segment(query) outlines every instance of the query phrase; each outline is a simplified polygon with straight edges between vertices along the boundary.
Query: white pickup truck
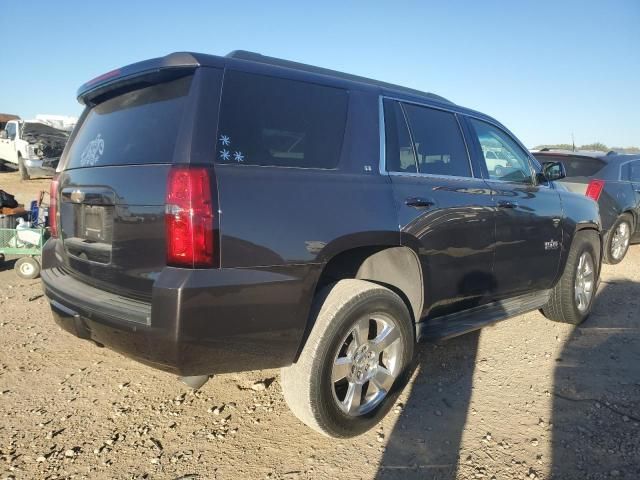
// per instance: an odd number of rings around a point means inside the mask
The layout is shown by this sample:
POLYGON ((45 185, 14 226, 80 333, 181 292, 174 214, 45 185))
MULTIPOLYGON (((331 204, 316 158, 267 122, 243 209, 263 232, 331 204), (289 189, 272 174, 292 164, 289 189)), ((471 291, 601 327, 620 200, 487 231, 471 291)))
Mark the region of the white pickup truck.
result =
POLYGON ((69 136, 68 132, 54 128, 38 121, 30 121, 12 120, 6 123, 4 130, 0 131, 0 163, 11 168, 20 170, 22 180, 27 180, 32 176, 50 176, 55 172, 55 168, 69 136))

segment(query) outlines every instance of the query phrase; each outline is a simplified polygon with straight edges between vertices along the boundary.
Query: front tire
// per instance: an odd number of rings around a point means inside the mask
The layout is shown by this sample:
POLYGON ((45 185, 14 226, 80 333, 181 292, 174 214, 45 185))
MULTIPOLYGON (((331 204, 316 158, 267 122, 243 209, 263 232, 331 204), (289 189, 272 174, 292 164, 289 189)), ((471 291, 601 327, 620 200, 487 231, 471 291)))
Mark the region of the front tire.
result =
POLYGON ((367 281, 350 279, 337 282, 324 291, 315 302, 313 312, 316 316, 315 323, 297 362, 281 371, 281 381, 284 397, 291 411, 305 424, 324 435, 336 438, 348 438, 361 434, 376 425, 388 412, 409 377, 415 342, 411 317, 408 308, 400 297, 389 289, 367 281))
POLYGON ((548 303, 541 310, 544 316, 553 321, 578 325, 582 323, 590 314, 597 288, 600 270, 600 240, 598 234, 592 231, 582 231, 575 234, 562 277, 553 289, 548 303))
POLYGON ((605 263, 610 264, 619 264, 625 257, 629 247, 632 234, 634 230, 634 225, 633 218, 628 214, 623 214, 618 219, 610 231, 606 244, 604 259, 605 263))
POLYGON ((22 156, 18 154, 18 166, 21 180, 26 181, 26 180, 30 180, 30 176, 26 167, 24 164, 24 160, 22 156))

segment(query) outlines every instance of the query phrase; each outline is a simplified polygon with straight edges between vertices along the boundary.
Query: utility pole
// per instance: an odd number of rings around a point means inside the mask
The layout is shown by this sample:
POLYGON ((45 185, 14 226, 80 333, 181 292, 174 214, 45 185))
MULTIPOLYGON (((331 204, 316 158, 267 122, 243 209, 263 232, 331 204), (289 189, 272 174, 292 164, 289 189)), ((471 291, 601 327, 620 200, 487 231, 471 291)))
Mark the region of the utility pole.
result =
POLYGON ((574 151, 575 153, 576 150, 574 137, 574 133, 573 132, 571 133, 572 139, 572 151, 574 151))

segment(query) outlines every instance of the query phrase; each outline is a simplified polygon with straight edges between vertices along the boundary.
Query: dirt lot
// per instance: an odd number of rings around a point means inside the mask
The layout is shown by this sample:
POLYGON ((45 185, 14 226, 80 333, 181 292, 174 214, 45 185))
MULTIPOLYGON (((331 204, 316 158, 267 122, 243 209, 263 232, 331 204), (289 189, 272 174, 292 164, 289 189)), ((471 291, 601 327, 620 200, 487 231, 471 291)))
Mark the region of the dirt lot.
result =
MULTIPOLYGON (((39 192, 43 190, 49 192, 50 178, 38 178, 24 182, 20 180, 19 173, 16 171, 7 171, 0 170, 0 189, 16 196, 16 200, 20 203, 28 207, 31 200, 35 200, 39 197, 39 192)), ((48 200, 48 195, 44 197, 48 200)))
MULTIPOLYGON (((605 266, 594 315, 580 328, 548 322, 537 311, 443 344, 421 346, 419 368, 394 409, 379 428, 353 440, 336 441, 321 437, 298 422, 288 411, 281 397, 276 370, 218 376, 194 393, 170 375, 153 370, 64 333, 53 324, 38 281, 19 281, 8 264, 0 268, 0 477, 15 478, 290 479, 305 478, 570 479, 640 478, 640 246, 634 246, 622 266, 605 266)), ((12 191, 6 179, 15 174, 0 174, 0 187, 12 191)), ((27 184, 35 192, 46 187, 46 181, 27 184)))

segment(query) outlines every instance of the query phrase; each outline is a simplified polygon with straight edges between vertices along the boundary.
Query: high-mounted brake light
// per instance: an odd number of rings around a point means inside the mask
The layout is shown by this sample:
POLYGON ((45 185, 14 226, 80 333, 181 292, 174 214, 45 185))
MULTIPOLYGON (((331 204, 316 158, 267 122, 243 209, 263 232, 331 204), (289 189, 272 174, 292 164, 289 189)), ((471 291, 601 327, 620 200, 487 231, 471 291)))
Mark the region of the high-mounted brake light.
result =
POLYGON ((56 174, 53 178, 50 184, 50 196, 48 214, 48 221, 50 233, 53 238, 58 237, 58 199, 57 195, 59 182, 56 174))
POLYGON ((98 76, 92 79, 85 83, 85 86, 90 86, 95 84, 118 76, 122 73, 120 69, 116 69, 114 70, 113 70, 98 76))
POLYGON ((605 180, 591 180, 588 185, 585 195, 593 200, 598 201, 605 185, 605 180))
POLYGON ((167 250, 167 265, 186 267, 214 267, 216 262, 215 247, 215 229, 214 204, 212 199, 211 180, 207 169, 198 167, 173 167, 170 171, 168 180, 165 210, 165 215, 167 250))

